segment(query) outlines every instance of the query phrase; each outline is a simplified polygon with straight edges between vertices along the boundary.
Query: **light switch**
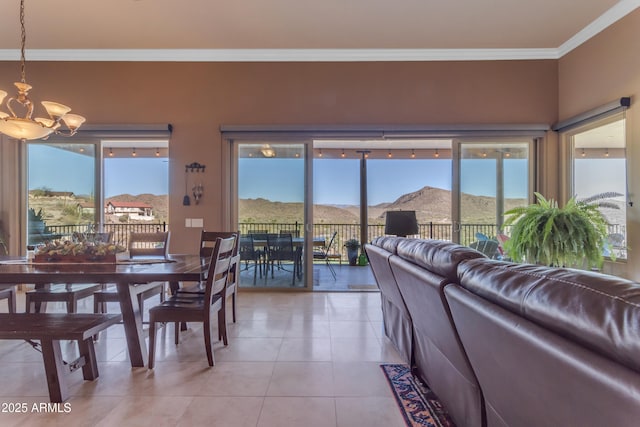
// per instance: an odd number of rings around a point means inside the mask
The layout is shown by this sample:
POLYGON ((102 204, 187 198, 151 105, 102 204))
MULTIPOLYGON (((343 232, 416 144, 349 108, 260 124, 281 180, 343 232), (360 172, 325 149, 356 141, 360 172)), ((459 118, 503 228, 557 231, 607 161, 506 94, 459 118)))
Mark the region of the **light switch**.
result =
POLYGON ((195 218, 191 219, 191 226, 194 227, 203 228, 203 218, 195 218))
POLYGON ((192 219, 188 218, 186 218, 185 221, 185 227, 192 227, 192 219))

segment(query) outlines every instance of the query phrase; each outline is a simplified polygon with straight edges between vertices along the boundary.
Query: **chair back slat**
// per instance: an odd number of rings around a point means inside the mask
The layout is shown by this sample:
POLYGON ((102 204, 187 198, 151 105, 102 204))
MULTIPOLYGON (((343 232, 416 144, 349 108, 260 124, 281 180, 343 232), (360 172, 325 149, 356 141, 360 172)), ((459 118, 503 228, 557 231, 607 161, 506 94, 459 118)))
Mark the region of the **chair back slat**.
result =
POLYGON ((158 257, 167 258, 169 245, 170 232, 131 232, 128 241, 128 249, 131 257, 158 257))
POLYGON ((216 243, 218 238, 222 238, 225 239, 231 237, 235 237, 235 243, 233 253, 234 258, 231 261, 229 280, 227 287, 231 287, 237 283, 239 276, 240 256, 239 258, 240 248, 240 231, 205 231, 203 230, 201 234, 200 247, 200 256, 206 259, 211 258, 216 243), (235 256, 238 256, 236 260, 235 256))
POLYGON ((210 259, 207 277, 205 287, 205 300, 211 305, 214 301, 214 296, 220 294, 224 305, 226 298, 225 290, 227 285, 228 277, 232 261, 234 257, 234 251, 236 239, 235 235, 228 238, 218 238, 215 245, 210 259))
POLYGON ((102 243, 111 243, 113 235, 113 232, 100 232, 86 233, 74 232, 72 235, 72 239, 77 242, 102 243))

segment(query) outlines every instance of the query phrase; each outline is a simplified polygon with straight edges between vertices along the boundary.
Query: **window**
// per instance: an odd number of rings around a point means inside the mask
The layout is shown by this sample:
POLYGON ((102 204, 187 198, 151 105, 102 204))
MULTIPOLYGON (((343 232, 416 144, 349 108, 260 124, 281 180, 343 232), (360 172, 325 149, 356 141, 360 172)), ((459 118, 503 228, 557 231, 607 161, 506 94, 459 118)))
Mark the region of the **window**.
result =
POLYGON ((625 119, 623 113, 619 113, 613 116, 589 124, 573 130, 568 135, 572 148, 572 194, 578 199, 599 205, 600 211, 609 223, 609 248, 605 248, 605 256, 613 255, 617 258, 626 258, 626 207, 627 193, 626 176, 625 119))
POLYGON ((84 232, 102 230, 112 232, 116 243, 124 244, 129 232, 165 229, 168 222, 168 183, 167 140, 116 139, 110 140, 91 138, 74 137, 73 142, 52 141, 27 143, 28 194, 27 205, 27 245, 36 245, 48 240, 71 238, 74 232, 84 232))

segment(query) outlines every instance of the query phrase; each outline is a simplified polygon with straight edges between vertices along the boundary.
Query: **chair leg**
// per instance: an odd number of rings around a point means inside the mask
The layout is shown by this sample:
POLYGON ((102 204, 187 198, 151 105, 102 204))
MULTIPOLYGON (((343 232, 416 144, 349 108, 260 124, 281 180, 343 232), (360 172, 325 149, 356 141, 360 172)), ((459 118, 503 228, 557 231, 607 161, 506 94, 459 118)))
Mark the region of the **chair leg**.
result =
POLYGON ((16 311, 16 294, 15 289, 9 289, 9 295, 7 299, 8 308, 8 312, 11 313, 15 313, 16 311))
POLYGON ((138 297, 138 301, 140 309, 140 315, 144 322, 144 299, 142 298, 142 294, 139 294, 138 297))
POLYGON ((180 322, 175 322, 175 326, 174 330, 175 334, 174 341, 175 345, 178 345, 179 343, 180 324, 180 322))
POLYGON ((203 322, 203 327, 205 346, 209 366, 214 366, 215 362, 214 359, 212 342, 211 335, 212 330, 210 321, 203 322))
POLYGON ((77 299, 72 297, 71 299, 66 302, 67 309, 67 313, 76 313, 77 311, 77 299))
POLYGON ((238 284, 236 284, 236 289, 232 294, 232 319, 233 323, 236 323, 236 319, 237 295, 237 290, 238 284))
POLYGON ((221 339, 222 340, 224 345, 226 346, 228 345, 228 341, 226 325, 226 318, 225 311, 221 310, 219 311, 218 312, 218 325, 219 339, 221 339))
POLYGON ((149 335, 149 360, 148 365, 149 369, 154 369, 155 349, 155 345, 156 331, 155 322, 150 318, 149 335))

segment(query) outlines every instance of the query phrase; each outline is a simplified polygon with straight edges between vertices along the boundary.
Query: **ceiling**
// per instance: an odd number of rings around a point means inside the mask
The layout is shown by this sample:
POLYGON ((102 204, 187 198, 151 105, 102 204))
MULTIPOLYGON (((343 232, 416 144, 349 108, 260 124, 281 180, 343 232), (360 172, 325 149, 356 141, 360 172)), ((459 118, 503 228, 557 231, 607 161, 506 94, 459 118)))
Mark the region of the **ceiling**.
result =
MULTIPOLYGON (((556 59, 640 6, 640 0, 325 0, 259 0, 249 1, 225 0, 26 0, 27 60, 168 60, 187 61, 254 60, 355 60, 556 59)), ((20 37, 19 16, 19 0, 4 0, 0 22, 0 60, 15 60, 19 58, 20 37)))

